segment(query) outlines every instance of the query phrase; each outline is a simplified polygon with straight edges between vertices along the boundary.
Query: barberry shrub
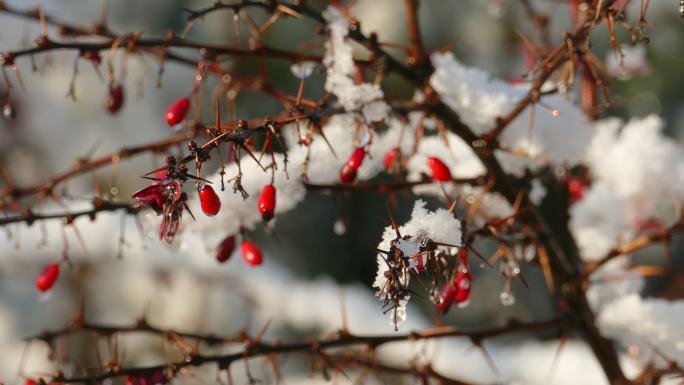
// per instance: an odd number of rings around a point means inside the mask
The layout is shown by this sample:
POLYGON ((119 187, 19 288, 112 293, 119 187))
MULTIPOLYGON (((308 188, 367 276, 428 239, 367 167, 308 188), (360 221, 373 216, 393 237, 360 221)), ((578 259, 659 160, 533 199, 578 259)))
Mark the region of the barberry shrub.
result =
MULTIPOLYGON (((684 227, 684 149, 663 133, 666 121, 656 115, 626 117, 621 83, 648 79, 657 67, 647 61, 653 25, 684 15, 684 2, 636 0, 582 0, 399 1, 227 0, 205 5, 190 3, 164 14, 151 3, 134 10, 106 0, 98 22, 69 22, 69 12, 0 0, 0 34, 22 38, 18 49, 2 36, 0 62, 3 73, 0 161, 0 224, 8 233, 0 253, 0 367, 0 383, 49 384, 283 383, 586 383, 635 384, 678 383, 684 375, 684 335, 679 324, 684 307, 675 278, 668 289, 645 296, 646 277, 677 275, 675 237, 684 227), (453 26, 438 24, 447 15, 468 25, 467 33, 488 47, 493 29, 506 30, 506 68, 495 75, 472 64, 459 36, 444 36, 453 26), (319 270, 338 278, 363 278, 363 285, 297 278, 297 272, 319 270), (157 25, 175 10, 183 22, 165 31, 157 25), (152 12, 156 24, 130 26, 137 13, 152 12), (56 103, 47 97, 63 77, 66 86, 56 103), (43 166, 29 152, 43 150, 43 166), (18 36, 18 19, 30 25, 18 36), (109 17, 110 8, 126 18, 109 17)), ((653 103, 655 84, 642 83, 649 96, 632 99, 630 107, 653 103)))

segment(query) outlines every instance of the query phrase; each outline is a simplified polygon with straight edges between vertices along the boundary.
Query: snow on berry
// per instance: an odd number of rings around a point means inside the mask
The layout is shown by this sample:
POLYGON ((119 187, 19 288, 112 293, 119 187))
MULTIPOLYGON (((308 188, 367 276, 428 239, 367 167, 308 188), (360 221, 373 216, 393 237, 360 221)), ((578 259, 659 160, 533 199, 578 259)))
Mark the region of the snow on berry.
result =
POLYGON ((397 238, 396 230, 390 226, 385 229, 382 239, 377 249, 387 251, 395 249, 401 251, 404 260, 393 261, 392 257, 378 252, 377 259, 378 269, 373 286, 378 289, 375 297, 393 308, 389 313, 391 322, 395 327, 406 319, 406 307, 410 298, 410 294, 407 289, 410 278, 410 269, 417 269, 418 263, 416 256, 429 240, 457 246, 461 246, 461 222, 452 215, 448 210, 440 208, 433 212, 427 209, 425 201, 417 200, 414 205, 410 220, 398 229, 402 237, 397 238), (393 277, 393 272, 397 272, 397 276, 393 277))

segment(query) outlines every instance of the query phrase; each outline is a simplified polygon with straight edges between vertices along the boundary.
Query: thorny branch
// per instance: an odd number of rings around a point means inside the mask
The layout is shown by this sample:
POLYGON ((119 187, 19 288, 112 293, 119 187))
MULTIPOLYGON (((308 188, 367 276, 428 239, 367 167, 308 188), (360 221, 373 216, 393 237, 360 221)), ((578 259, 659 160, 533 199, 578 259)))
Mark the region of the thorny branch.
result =
MULTIPOLYGON (((45 332, 29 338, 51 343, 56 339, 75 333, 90 332, 104 336, 128 333, 150 333, 174 342, 178 338, 203 341, 209 345, 234 343, 244 345, 243 350, 236 353, 205 355, 195 351, 188 353, 184 359, 166 364, 143 367, 126 367, 83 376, 66 376, 61 373, 51 378, 56 383, 89 383, 130 375, 136 376, 156 372, 176 373, 184 368, 213 363, 224 369, 228 369, 233 362, 275 354, 282 354, 299 352, 325 355, 328 349, 356 346, 364 346, 372 351, 385 344, 451 337, 462 337, 469 338, 475 346, 480 347, 483 340, 514 333, 532 332, 564 327, 566 321, 560 317, 546 320, 526 323, 511 320, 507 325, 473 330, 464 330, 449 326, 437 327, 417 332, 382 336, 376 335, 355 335, 343 330, 325 339, 297 343, 265 342, 258 338, 252 338, 243 331, 232 337, 223 337, 165 330, 151 326, 144 321, 128 326, 118 326, 94 324, 79 321, 59 330, 45 332)), ((440 376, 429 371, 425 375, 440 376)))

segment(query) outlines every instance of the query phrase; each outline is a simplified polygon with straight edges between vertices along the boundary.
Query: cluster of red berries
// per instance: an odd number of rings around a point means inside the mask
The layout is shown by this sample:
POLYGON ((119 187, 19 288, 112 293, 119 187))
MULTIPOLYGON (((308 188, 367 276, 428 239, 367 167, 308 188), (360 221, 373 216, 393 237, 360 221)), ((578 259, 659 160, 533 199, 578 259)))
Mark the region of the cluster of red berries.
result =
POLYGON ((439 298, 439 303, 435 305, 436 310, 440 313, 444 314, 449 310, 454 303, 460 306, 464 306, 468 304, 470 297, 472 282, 472 277, 467 260, 467 253, 463 247, 459 252, 460 260, 451 278, 441 290, 439 298))
MULTIPOLYGON (((257 266, 263 263, 263 254, 259 247, 254 243, 247 240, 243 240, 240 245, 240 251, 245 262, 251 266, 257 266)), ((229 235, 220 243, 217 249, 216 258, 219 263, 224 263, 229 259, 235 250, 236 242, 236 235, 229 235)))
MULTIPOLYGON (((356 178, 358 171, 362 164, 366 154, 365 147, 357 147, 352 153, 344 164, 340 172, 340 178, 341 182, 346 184, 353 183, 356 178)), ((448 166, 443 161, 436 157, 427 157, 427 163, 431 173, 431 176, 434 181, 444 183, 452 180, 452 176, 448 166)), ((383 166, 387 172, 392 172, 397 169, 401 154, 399 147, 394 147, 385 154, 383 161, 383 166)))

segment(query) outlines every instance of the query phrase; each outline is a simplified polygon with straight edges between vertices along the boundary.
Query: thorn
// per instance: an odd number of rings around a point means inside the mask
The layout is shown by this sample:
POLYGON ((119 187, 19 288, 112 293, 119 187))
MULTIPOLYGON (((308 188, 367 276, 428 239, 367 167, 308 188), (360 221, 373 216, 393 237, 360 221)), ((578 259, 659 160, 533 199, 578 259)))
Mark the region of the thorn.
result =
POLYGON ((401 238, 401 233, 400 235, 399 227, 396 222, 392 214, 390 207, 386 204, 386 209, 392 228, 394 229, 397 236, 397 238, 401 238))

